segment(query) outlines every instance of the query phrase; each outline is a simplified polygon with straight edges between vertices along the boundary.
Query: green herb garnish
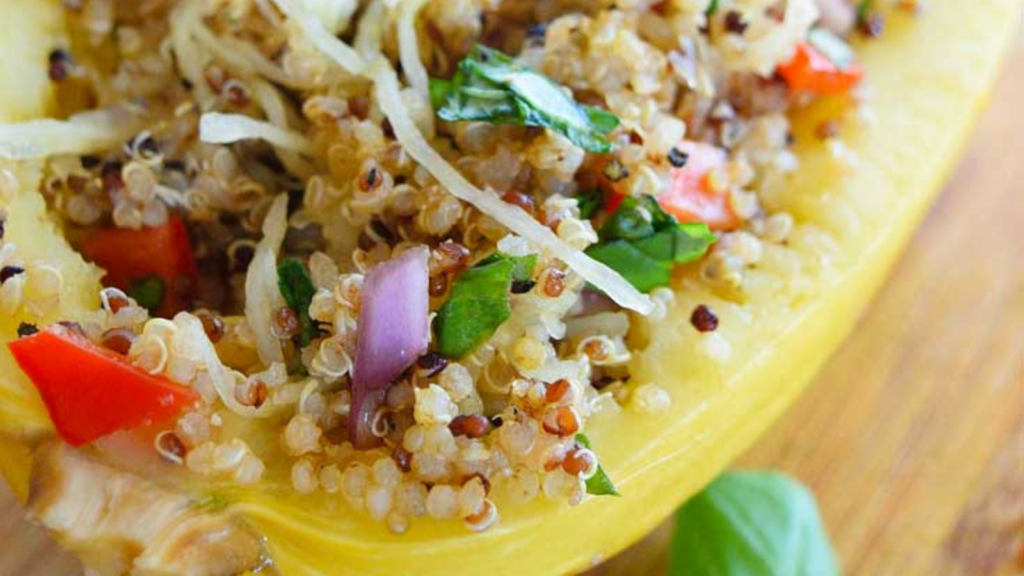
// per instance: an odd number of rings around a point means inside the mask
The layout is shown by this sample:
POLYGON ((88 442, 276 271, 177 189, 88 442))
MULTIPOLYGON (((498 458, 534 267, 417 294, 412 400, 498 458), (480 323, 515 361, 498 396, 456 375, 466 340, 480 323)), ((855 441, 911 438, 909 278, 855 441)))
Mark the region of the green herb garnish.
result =
POLYGON ((537 256, 513 257, 497 252, 478 263, 460 276, 453 285, 448 299, 439 310, 433 322, 433 326, 438 352, 449 358, 463 358, 488 339, 511 315, 509 296, 513 281, 521 282, 531 279, 537 256))
POLYGON ((446 121, 482 121, 498 124, 510 124, 548 128, 565 136, 576 145, 590 152, 607 153, 612 149, 607 137, 619 124, 619 119, 603 109, 581 105, 561 86, 534 69, 497 50, 477 45, 459 65, 455 76, 450 80, 432 80, 430 88, 431 101, 439 117, 446 121))
POLYGON ((766 472, 731 472, 722 475, 680 509, 670 551, 669 576, 839 576, 839 569, 813 496, 803 485, 781 474, 766 472))
MULTIPOLYGON (((620 496, 613 483, 603 468, 599 465, 595 474, 590 478, 586 482, 587 493, 593 495, 605 495, 620 496)), ((584 434, 580 433, 575 436, 575 442, 587 450, 591 449, 591 445, 589 440, 584 434)))
POLYGON ((148 275, 131 282, 126 292, 128 296, 135 300, 138 305, 146 309, 151 313, 155 312, 160 306, 164 300, 166 293, 166 286, 164 280, 156 275, 148 275))
POLYGON ((705 223, 680 223, 662 209, 653 196, 639 198, 627 197, 599 231, 602 242, 587 249, 586 253, 593 258, 611 267, 639 290, 646 293, 655 288, 669 284, 673 267, 678 264, 684 264, 702 257, 716 239, 705 223))
POLYGON ((712 0, 705 12, 706 15, 709 16, 713 15, 718 9, 719 0, 712 0))
POLYGON ((872 7, 873 0, 861 0, 857 5, 856 11, 857 17, 857 22, 864 22, 867 18, 872 7))
POLYGON ((314 284, 302 263, 297 259, 285 259, 278 266, 278 283, 279 289, 286 303, 298 316, 300 320, 299 345, 303 347, 308 346, 318 334, 317 326, 309 315, 309 308, 316 291, 314 284))
POLYGON ((588 192, 579 193, 576 197, 581 219, 590 219, 604 207, 604 195, 602 191, 598 189, 588 192))

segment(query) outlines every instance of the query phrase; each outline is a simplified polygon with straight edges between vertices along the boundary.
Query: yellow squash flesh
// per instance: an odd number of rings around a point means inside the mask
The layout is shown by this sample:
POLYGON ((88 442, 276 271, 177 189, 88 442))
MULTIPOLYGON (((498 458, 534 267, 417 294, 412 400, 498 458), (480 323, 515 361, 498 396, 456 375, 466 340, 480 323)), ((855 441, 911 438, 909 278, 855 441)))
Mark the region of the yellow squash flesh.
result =
MULTIPOLYGON (((679 280, 682 291, 668 318, 638 335, 649 346, 635 358, 634 383, 654 382, 669 390, 673 404, 665 414, 645 415, 628 409, 604 411, 588 424, 587 433, 623 497, 595 498, 572 508, 545 502, 514 506, 497 495, 502 521, 484 534, 473 534, 459 524, 414 520, 409 534, 396 536, 347 507, 339 496, 298 496, 291 491, 286 478, 251 489, 196 487, 197 495, 209 489, 265 534, 277 569, 286 576, 504 574, 563 574, 581 570, 615 553, 645 534, 747 447, 801 391, 823 361, 840 344, 881 282, 951 169, 992 84, 1022 8, 1016 0, 933 0, 917 18, 894 12, 883 37, 857 46, 868 74, 871 99, 865 119, 847 119, 840 132, 856 163, 849 165, 843 149, 831 149, 812 137, 797 140, 802 167, 796 176, 764 183, 766 205, 795 214, 798 225, 787 247, 770 247, 739 291, 711 291, 690 269, 679 280), (712 305, 722 320, 718 332, 701 336, 688 325, 689 313, 697 303, 712 305)), ((43 204, 30 185, 13 199, 8 237, 32 257, 56 262, 65 269, 64 317, 74 317, 95 300, 96 270, 80 262, 50 227, 40 226, 43 204)), ((45 432, 49 425, 29 383, 14 369, 5 350, 0 353, 0 439, 1 468, 18 493, 23 493, 28 454, 17 442, 45 432)), ((36 68, 0 64, 0 120, 41 113, 47 84, 29 80, 30 96, 12 88, 12 73, 33 75, 36 68)), ((5 17, 44 28, 57 18, 36 0, 5 3, 5 17)), ((60 32, 51 28, 45 34, 0 37, 0 54, 28 54, 60 32)), ((823 102, 795 118, 797 134, 808 134, 836 102, 823 102)), ((11 339, 17 319, 0 318, 0 338, 11 339)))

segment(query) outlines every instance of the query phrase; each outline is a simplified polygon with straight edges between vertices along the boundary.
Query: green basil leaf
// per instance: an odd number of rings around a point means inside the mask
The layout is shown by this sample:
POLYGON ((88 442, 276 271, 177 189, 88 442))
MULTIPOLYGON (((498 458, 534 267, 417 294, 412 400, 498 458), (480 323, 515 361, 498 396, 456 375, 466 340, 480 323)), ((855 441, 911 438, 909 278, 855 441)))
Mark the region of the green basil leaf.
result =
POLYGON ((300 346, 304 347, 309 345, 319 332, 309 313, 309 307, 316 292, 316 288, 301 261, 294 259, 285 259, 278 266, 278 283, 279 289, 286 303, 298 316, 300 320, 300 332, 298 336, 300 346))
POLYGON ((447 121, 486 121, 498 124, 512 124, 547 128, 561 133, 579 147, 592 152, 605 153, 611 150, 611 145, 605 137, 619 125, 619 119, 608 111, 578 104, 564 88, 532 68, 499 51, 478 45, 459 65, 457 72, 451 81, 434 81, 431 85, 431 100, 440 118, 447 121))
POLYGON ((518 257, 510 256, 501 252, 496 251, 478 262, 475 267, 485 266, 497 262, 507 260, 513 262, 512 281, 526 281, 532 279, 533 273, 538 257, 536 254, 529 254, 525 256, 518 257))
POLYGON ((488 339, 512 314, 508 294, 515 276, 529 278, 537 256, 529 256, 517 259, 496 252, 461 275, 453 285, 448 299, 439 310, 433 324, 438 352, 449 358, 463 358, 488 339))
POLYGON ((689 263, 703 256, 716 239, 705 223, 680 223, 671 215, 665 212, 654 197, 626 197, 615 213, 611 215, 599 232, 602 242, 587 249, 587 254, 612 268, 642 292, 648 292, 654 288, 669 285, 673 265, 689 263))
POLYGON ((677 264, 684 264, 698 259, 706 253, 715 238, 705 223, 679 223, 674 226, 640 240, 633 242, 634 247, 658 262, 671 262, 677 264))
POLYGON ((602 227, 598 235, 604 240, 638 240, 652 235, 655 231, 652 215, 646 207, 641 205, 640 201, 633 197, 627 197, 621 203, 618 209, 613 213, 602 227))
POLYGON ((712 0, 705 12, 705 14, 709 16, 714 14, 718 8, 719 0, 712 0))
POLYGON ((766 472, 733 472, 724 474, 684 505, 677 514, 677 523, 670 553, 670 576, 839 576, 840 572, 813 496, 803 485, 781 474, 766 472))
MULTIPOLYGON (((603 495, 619 496, 620 495, 610 478, 600 464, 595 474, 586 481, 587 494, 602 496, 603 495)), ((586 449, 591 450, 591 444, 588 438, 584 434, 580 433, 575 436, 576 443, 586 449)))
POLYGON ((601 210, 604 206, 604 195, 601 190, 597 189, 592 191, 580 193, 576 197, 581 218, 586 220, 591 218, 601 210))
POLYGON ((149 275, 132 281, 129 285, 126 294, 130 297, 135 300, 138 305, 146 309, 151 313, 155 312, 160 306, 164 300, 166 293, 166 286, 164 281, 158 275, 149 275))
POLYGON ((624 240, 617 240, 592 246, 586 250, 586 254, 592 258, 607 265, 618 273, 640 291, 646 293, 657 287, 668 285, 671 279, 671 263, 655 260, 628 241, 624 240))
POLYGON ((861 0, 857 5, 857 18, 858 22, 863 22, 868 16, 872 7, 873 0, 861 0))

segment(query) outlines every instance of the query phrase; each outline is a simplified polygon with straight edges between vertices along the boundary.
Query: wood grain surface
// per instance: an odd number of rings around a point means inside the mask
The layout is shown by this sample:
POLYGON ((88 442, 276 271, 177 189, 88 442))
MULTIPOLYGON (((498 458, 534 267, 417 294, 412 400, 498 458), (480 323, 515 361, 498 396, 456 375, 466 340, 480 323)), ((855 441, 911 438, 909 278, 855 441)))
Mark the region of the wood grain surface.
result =
MULTIPOLYGON (((816 493, 847 576, 1005 576, 1024 573, 1024 109, 1024 35, 1006 65, 1006 73, 962 163, 891 278, 852 336, 784 419, 737 464, 740 468, 780 468, 807 483, 816 493)), ((80 567, 27 522, 5 488, 0 488, 0 576, 80 576, 80 567)), ((672 530, 668 522, 642 542, 591 572, 588 576, 660 575, 665 573, 665 549, 672 530)))

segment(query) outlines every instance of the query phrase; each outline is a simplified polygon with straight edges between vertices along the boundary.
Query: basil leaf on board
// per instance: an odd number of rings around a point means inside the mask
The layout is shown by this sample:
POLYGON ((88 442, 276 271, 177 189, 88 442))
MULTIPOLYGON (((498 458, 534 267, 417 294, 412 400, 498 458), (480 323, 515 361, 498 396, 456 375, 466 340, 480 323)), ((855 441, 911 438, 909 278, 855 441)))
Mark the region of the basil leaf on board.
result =
POLYGON ((513 281, 523 281, 531 279, 537 256, 511 257, 496 251, 462 274, 453 285, 448 299, 439 310, 433 322, 433 329, 438 352, 449 358, 463 358, 488 339, 511 315, 509 293, 513 281))
POLYGON ((278 266, 278 283, 279 289, 286 303, 298 315, 300 322, 299 344, 303 347, 308 346, 318 334, 318 329, 309 314, 309 307, 316 292, 316 288, 301 261, 294 259, 285 259, 278 266))
MULTIPOLYGON (((613 483, 603 468, 599 465, 595 474, 586 481, 587 494, 602 496, 601 495, 619 496, 620 495, 613 483)), ((591 445, 589 440, 584 434, 580 433, 575 436, 576 443, 587 449, 591 449, 591 445)))
POLYGON ((455 75, 450 81, 432 79, 430 89, 431 101, 441 119, 447 121, 485 121, 497 124, 511 124, 547 128, 562 134, 579 147, 591 152, 606 153, 612 149, 606 137, 619 125, 619 119, 608 111, 598 108, 579 105, 563 87, 532 68, 497 50, 477 45, 459 65, 455 75))
POLYGON ((158 275, 149 275, 132 281, 129 285, 126 294, 130 297, 135 300, 137 304, 152 313, 158 309, 164 300, 166 293, 166 286, 164 281, 158 275))
POLYGON ((663 209, 654 197, 646 196, 638 198, 629 197, 623 200, 616 212, 610 216, 599 232, 602 242, 587 248, 586 253, 593 258, 611 267, 639 290, 646 293, 655 288, 669 285, 673 266, 702 258, 716 238, 705 223, 680 223, 663 209))
POLYGON ((803 485, 784 475, 770 472, 729 472, 720 476, 700 493, 689 500, 677 513, 677 523, 670 551, 669 576, 839 576, 840 572, 813 496, 803 485))

